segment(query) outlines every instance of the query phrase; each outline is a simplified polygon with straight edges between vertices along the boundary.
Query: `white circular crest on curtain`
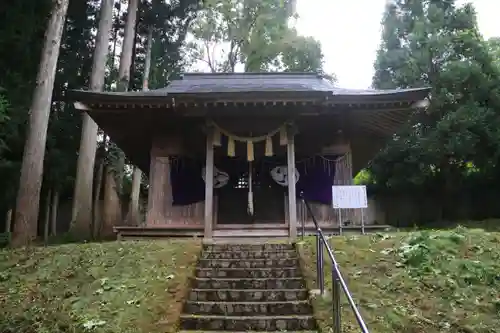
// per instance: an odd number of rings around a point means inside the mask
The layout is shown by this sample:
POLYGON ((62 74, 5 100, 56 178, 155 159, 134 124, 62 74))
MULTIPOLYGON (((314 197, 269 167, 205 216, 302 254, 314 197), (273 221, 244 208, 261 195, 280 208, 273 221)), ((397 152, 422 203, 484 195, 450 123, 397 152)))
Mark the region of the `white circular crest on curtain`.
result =
MULTIPOLYGON (((288 186, 288 170, 287 166, 278 166, 274 168, 270 171, 270 172, 272 179, 278 184, 282 186, 288 186)), ((295 173, 295 179, 297 183, 299 181, 300 175, 297 169, 295 168, 294 167, 295 173)))
MULTIPOLYGON (((229 180, 229 174, 225 172, 218 169, 214 166, 214 182, 213 187, 216 188, 220 188, 228 184, 229 180)), ((206 173, 206 167, 203 167, 202 172, 202 177, 204 181, 206 181, 205 177, 206 173)))

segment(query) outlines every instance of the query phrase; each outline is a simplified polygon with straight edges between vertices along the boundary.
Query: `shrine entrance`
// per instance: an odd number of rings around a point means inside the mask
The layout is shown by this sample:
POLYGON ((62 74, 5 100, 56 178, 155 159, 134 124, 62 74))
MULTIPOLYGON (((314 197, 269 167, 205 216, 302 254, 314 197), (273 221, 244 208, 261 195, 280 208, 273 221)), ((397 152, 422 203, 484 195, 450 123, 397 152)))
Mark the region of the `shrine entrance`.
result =
POLYGON ((218 189, 217 194, 218 211, 217 224, 222 225, 228 225, 241 224, 248 225, 285 223, 285 193, 287 188, 279 185, 273 180, 270 173, 271 165, 264 160, 256 161, 249 163, 244 160, 236 160, 227 158, 215 165, 222 165, 226 166, 223 171, 229 174, 229 181, 227 185, 218 189))

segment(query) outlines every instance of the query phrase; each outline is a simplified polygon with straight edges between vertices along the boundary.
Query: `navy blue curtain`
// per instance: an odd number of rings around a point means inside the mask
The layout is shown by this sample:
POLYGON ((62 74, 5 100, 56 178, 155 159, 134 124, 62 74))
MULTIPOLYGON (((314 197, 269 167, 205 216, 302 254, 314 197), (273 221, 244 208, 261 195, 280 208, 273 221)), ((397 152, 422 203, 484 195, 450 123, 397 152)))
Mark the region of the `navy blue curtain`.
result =
POLYGON ((183 158, 171 158, 171 173, 170 177, 172 188, 173 205, 187 205, 202 201, 205 199, 205 184, 202 176, 203 164, 199 161, 193 159, 181 157, 183 158))
MULTIPOLYGON (((326 204, 331 204, 332 196, 331 189, 333 184, 335 173, 335 160, 338 156, 316 156, 307 158, 296 156, 296 167, 299 173, 299 180, 296 185, 296 191, 298 196, 302 191, 306 199, 312 202, 316 202, 326 204)), ((184 157, 171 158, 171 177, 173 201, 173 205, 187 205, 205 200, 205 184, 202 177, 202 173, 204 162, 184 157)), ((227 173, 231 179, 239 177, 248 170, 248 162, 242 158, 234 158, 227 157, 217 160, 216 165, 218 169, 227 173)), ((268 174, 275 166, 286 165, 286 157, 266 157, 254 162, 254 169, 268 174)), ((283 187, 283 191, 287 192, 287 187, 283 187)))
POLYGON ((316 156, 295 164, 300 176, 296 186, 297 197, 302 192, 304 193, 304 197, 309 201, 325 204, 332 204, 332 187, 334 183, 335 169, 335 161, 336 156, 316 156))

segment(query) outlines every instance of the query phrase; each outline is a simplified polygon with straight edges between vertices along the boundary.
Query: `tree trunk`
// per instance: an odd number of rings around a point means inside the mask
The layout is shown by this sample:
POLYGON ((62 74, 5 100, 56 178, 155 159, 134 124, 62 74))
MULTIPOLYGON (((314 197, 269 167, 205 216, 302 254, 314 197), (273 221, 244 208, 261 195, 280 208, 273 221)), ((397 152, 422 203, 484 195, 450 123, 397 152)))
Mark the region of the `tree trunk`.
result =
MULTIPOLYGON (((124 36, 120 58, 117 90, 123 92, 128 90, 130 83, 130 73, 131 69, 134 45, 138 6, 139 0, 129 0, 127 12, 127 17, 124 30, 124 36)), ((117 165, 116 184, 119 191, 121 193, 123 178, 123 171, 125 164, 125 155, 120 151, 120 156, 117 165)))
POLYGON ((113 237, 114 233, 113 226, 117 225, 121 223, 121 213, 119 200, 116 180, 112 170, 110 170, 110 167, 106 166, 104 173, 104 197, 106 201, 103 206, 102 220, 101 231, 101 237, 104 239, 109 239, 113 237))
MULTIPOLYGON (((138 226, 140 223, 140 189, 141 185, 142 173, 140 169, 136 166, 133 173, 132 187, 130 201, 128 217, 128 224, 138 226)), ((148 86, 149 76, 151 65, 152 41, 153 27, 151 24, 148 28, 148 32, 146 50, 144 69, 142 87, 143 91, 148 91, 148 86)))
MULTIPOLYGON (((118 37, 119 26, 120 16, 118 15, 116 17, 116 24, 113 24, 113 38, 112 57, 112 69, 115 69, 115 64, 116 52, 118 37)), ((121 13, 122 0, 118 0, 117 7, 117 9, 118 13, 121 13)))
POLYGON ((130 78, 130 69, 132 61, 133 48, 133 44, 135 33, 135 28, 138 6, 138 0, 129 0, 127 14, 127 18, 124 30, 124 37, 122 47, 122 52, 120 57, 119 72, 119 80, 117 90, 120 91, 125 91, 128 89, 130 78))
MULTIPOLYGON (((89 238, 91 234, 90 226, 92 221, 92 197, 95 157, 97 146, 97 125, 86 112, 82 114, 83 119, 81 141, 77 164, 77 171, 74 191, 72 213, 72 222, 70 228, 71 232, 83 238, 89 238)), ((114 0, 102 0, 98 33, 96 39, 96 46, 94 52, 93 66, 90 81, 90 88, 94 91, 102 91, 104 85, 105 69, 108 52, 109 35, 112 27, 113 10, 114 0)))
MULTIPOLYGON (((108 223, 112 223, 119 224, 122 220, 121 200, 119 196, 122 192, 123 174, 125 159, 123 152, 119 151, 119 158, 115 165, 115 176, 110 168, 106 168, 105 175, 104 209, 103 218, 104 229, 110 229, 108 223), (111 191, 112 187, 115 191, 111 191)), ((138 6, 138 0, 129 0, 127 14, 127 18, 124 31, 124 38, 122 46, 122 52, 120 58, 118 83, 117 88, 118 91, 127 91, 130 80, 130 69, 132 60, 133 44, 135 33, 135 28, 138 6)), ((102 232, 107 233, 107 231, 102 232)))
POLYGON ((135 74, 137 69, 136 66, 136 60, 138 37, 138 33, 137 33, 140 21, 136 19, 134 31, 135 31, 132 43, 132 55, 131 60, 130 71, 129 76, 130 78, 127 90, 135 90, 136 88, 134 85, 135 81, 131 78, 133 78, 135 74))
POLYGON ((100 195, 102 190, 102 186, 104 169, 104 162, 101 158, 99 165, 96 177, 96 186, 94 196, 94 204, 93 227, 93 235, 94 239, 98 239, 101 235, 102 223, 102 219, 100 201, 100 195))
POLYGON ((140 190, 141 185, 142 173, 138 167, 134 167, 132 183, 132 187, 130 199, 129 210, 128 215, 127 224, 137 226, 140 224, 140 212, 139 208, 140 190))
POLYGON ((53 191, 52 201, 51 216, 51 235, 56 237, 57 233, 57 219, 59 204, 59 192, 56 188, 53 191))
POLYGON ((12 244, 16 246, 29 245, 37 236, 40 194, 43 174, 43 167, 48 124, 50 113, 52 94, 63 29, 68 6, 69 0, 59 0, 53 2, 54 4, 45 37, 45 43, 43 49, 30 111, 30 116, 20 175, 20 182, 17 197, 15 217, 14 222, 16 223, 13 235, 12 244))
POLYGON ((43 224, 44 230, 43 239, 45 244, 49 243, 48 242, 50 227, 50 212, 52 195, 52 191, 49 189, 47 193, 46 202, 45 201, 44 221, 44 226, 43 224))
POLYGON ((11 232, 12 216, 12 209, 10 209, 7 211, 6 218, 5 232, 9 233, 11 232))
POLYGON ((143 91, 145 91, 149 90, 149 79, 151 66, 152 58, 153 31, 153 27, 151 24, 148 28, 148 32, 146 50, 144 69, 142 87, 143 91))

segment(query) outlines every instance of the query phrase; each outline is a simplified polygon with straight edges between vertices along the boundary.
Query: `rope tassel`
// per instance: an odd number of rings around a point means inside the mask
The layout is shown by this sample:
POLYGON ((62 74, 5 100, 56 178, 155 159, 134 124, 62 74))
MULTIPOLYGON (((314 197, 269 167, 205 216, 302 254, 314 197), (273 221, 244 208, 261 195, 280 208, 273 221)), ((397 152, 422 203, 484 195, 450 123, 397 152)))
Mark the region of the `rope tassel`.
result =
POLYGON ((227 155, 230 157, 234 157, 235 155, 235 143, 234 138, 230 137, 228 137, 227 151, 227 155))
POLYGON ((251 216, 255 215, 254 214, 254 207, 253 192, 249 191, 248 194, 248 208, 247 206, 248 214, 251 216))
POLYGON ((282 127, 281 127, 279 132, 280 138, 280 145, 284 146, 285 145, 287 144, 287 134, 286 127, 284 126, 282 127))
POLYGON ((273 137, 269 136, 266 138, 265 145, 265 156, 269 157, 273 156, 273 147, 272 138, 273 137))
POLYGON ((250 216, 253 216, 254 214, 254 207, 253 188, 253 181, 252 162, 249 162, 249 167, 248 186, 248 205, 247 209, 250 216))
POLYGON ((221 142, 221 133, 219 129, 215 128, 214 129, 214 134, 213 141, 213 145, 216 146, 220 147, 222 145, 221 142))
POLYGON ((247 141, 247 160, 250 161, 254 161, 254 145, 252 141, 247 141))

